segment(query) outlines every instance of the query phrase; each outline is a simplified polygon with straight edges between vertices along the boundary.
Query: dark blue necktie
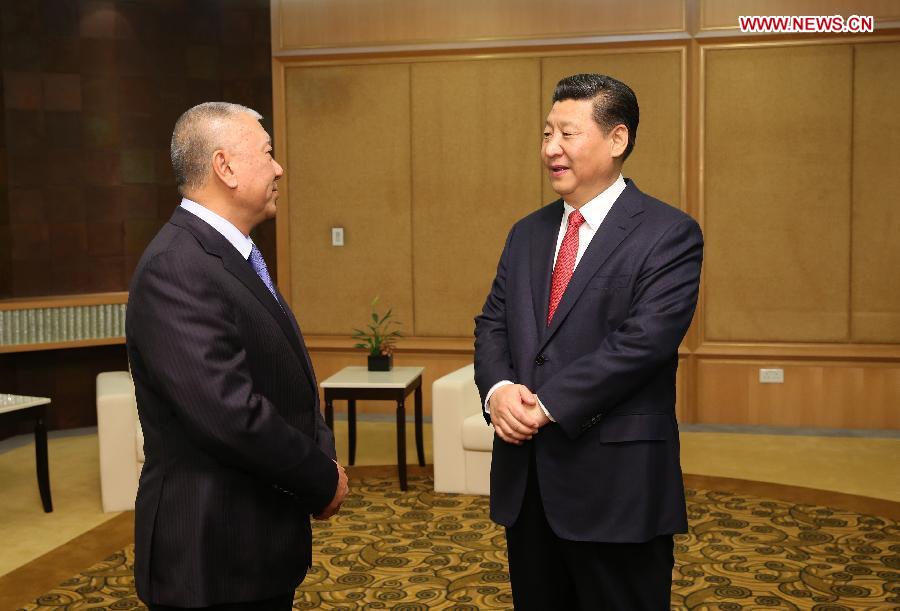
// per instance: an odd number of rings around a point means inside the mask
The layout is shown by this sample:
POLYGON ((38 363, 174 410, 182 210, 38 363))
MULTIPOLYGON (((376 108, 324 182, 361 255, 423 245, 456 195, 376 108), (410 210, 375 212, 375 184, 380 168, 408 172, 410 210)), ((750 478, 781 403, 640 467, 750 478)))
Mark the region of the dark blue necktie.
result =
POLYGON ((253 244, 249 259, 251 266, 271 293, 278 303, 278 298, 264 259, 261 253, 255 244, 253 244))

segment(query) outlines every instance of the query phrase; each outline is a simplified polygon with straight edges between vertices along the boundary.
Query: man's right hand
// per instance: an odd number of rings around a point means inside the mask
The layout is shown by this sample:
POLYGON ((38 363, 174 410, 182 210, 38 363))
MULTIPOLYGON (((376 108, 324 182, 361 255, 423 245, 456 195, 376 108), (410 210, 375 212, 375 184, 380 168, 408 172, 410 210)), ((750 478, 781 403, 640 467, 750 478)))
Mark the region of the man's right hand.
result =
POLYGON ((326 507, 317 515, 313 516, 315 519, 324 520, 329 518, 336 514, 349 491, 348 480, 345 470, 339 463, 335 462, 338 473, 338 481, 335 495, 330 504, 326 507))
POLYGON ((507 384, 496 389, 491 396, 489 403, 491 421, 498 435, 502 440, 512 444, 521 445, 525 440, 530 440, 539 428, 534 409, 537 405, 537 397, 526 387, 519 384, 507 384))

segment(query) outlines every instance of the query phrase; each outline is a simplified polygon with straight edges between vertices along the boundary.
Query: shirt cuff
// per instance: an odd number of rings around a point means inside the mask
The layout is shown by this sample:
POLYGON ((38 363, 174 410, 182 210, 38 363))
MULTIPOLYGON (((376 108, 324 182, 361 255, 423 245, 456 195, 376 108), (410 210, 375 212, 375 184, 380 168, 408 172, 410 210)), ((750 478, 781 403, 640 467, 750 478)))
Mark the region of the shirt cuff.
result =
POLYGON ((551 422, 556 422, 555 418, 552 415, 547 409, 540 399, 535 395, 537 399, 538 403, 538 405, 543 412, 551 422))
POLYGON ((491 387, 487 393, 486 396, 483 408, 486 414, 490 414, 489 402, 492 395, 497 389, 503 386, 510 385, 514 383, 508 380, 501 380, 491 387))

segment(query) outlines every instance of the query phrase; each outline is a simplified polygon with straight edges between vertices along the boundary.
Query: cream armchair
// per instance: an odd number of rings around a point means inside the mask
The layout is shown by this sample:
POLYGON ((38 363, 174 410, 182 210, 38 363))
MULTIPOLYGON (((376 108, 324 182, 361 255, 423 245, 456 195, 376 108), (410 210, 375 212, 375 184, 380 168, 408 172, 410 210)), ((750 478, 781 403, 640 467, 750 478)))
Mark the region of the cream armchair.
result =
POLYGON ((489 491, 491 456, 494 433, 493 427, 486 424, 482 414, 480 397, 474 382, 474 365, 469 365, 434 381, 432 389, 432 413, 434 477, 434 491, 487 495, 489 491))
POLYGON ((139 475, 144 462, 143 445, 143 436, 137 413, 134 387, 129 371, 111 371, 98 374, 96 381, 96 406, 97 412, 102 506, 104 512, 134 510, 139 475))

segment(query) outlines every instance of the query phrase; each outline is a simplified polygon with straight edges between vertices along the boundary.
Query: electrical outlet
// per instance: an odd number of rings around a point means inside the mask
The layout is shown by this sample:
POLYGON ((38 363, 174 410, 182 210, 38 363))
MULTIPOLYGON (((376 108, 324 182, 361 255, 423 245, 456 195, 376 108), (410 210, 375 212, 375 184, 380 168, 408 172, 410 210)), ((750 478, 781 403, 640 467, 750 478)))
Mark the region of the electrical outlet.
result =
POLYGON ((759 383, 770 383, 780 384, 784 383, 784 370, 781 368, 759 368, 759 383))
POLYGON ((332 246, 344 246, 344 229, 341 227, 331 227, 331 234, 332 246))

